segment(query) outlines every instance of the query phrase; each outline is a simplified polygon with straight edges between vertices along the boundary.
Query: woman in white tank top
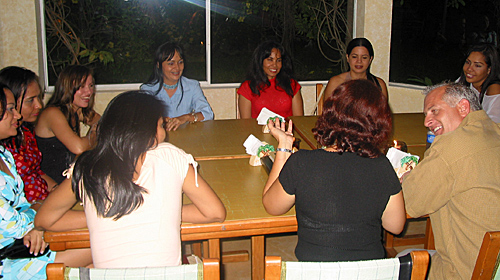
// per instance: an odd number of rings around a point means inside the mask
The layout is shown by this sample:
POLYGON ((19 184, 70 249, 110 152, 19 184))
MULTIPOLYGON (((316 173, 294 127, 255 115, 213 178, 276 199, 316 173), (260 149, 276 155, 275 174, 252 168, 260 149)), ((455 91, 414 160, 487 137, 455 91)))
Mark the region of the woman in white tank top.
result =
POLYGON ((467 85, 476 92, 480 102, 483 108, 490 118, 496 123, 500 123, 500 62, 498 52, 494 46, 490 44, 478 44, 470 48, 463 66, 463 70, 458 82, 467 85))

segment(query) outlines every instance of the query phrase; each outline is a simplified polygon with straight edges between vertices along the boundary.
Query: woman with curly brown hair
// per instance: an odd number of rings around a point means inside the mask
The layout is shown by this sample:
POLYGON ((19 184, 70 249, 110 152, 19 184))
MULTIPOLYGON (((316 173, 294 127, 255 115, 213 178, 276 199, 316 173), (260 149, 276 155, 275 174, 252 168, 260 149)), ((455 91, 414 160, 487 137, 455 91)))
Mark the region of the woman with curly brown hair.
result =
POLYGON ((294 252, 299 261, 349 261, 384 258, 385 254, 381 236, 382 227, 395 234, 399 234, 403 229, 406 218, 400 183, 390 163, 381 151, 386 144, 392 130, 391 112, 386 98, 374 84, 367 80, 352 80, 337 87, 333 95, 325 101, 323 115, 319 117, 313 132, 318 143, 325 148, 311 151, 301 150, 291 156, 293 140, 291 120, 287 128, 278 121, 268 123, 271 134, 279 141, 275 160, 264 190, 263 203, 267 212, 273 215, 285 214, 294 204, 298 223, 298 243, 294 252))

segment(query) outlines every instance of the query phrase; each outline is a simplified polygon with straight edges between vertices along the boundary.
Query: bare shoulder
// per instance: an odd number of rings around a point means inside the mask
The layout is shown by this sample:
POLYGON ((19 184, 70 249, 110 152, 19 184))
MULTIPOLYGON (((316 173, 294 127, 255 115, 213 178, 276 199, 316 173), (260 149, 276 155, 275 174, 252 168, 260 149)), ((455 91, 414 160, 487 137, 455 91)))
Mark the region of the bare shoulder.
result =
POLYGON ((64 115, 60 109, 56 107, 46 107, 41 113, 37 121, 35 128, 35 132, 38 136, 43 137, 53 137, 52 127, 56 126, 61 125, 67 124, 67 121, 64 115))
POLYGON ((486 95, 496 95, 500 94, 500 84, 493 84, 489 86, 486 92, 486 95))
POLYGON ((346 79, 348 72, 345 72, 338 75, 334 76, 329 80, 329 84, 337 85, 337 86, 344 82, 346 79))
POLYGON ((381 86, 382 86, 386 87, 386 83, 385 82, 382 78, 376 77, 381 86))
POLYGON ((49 117, 50 118, 60 116, 64 116, 61 110, 57 107, 50 106, 52 107, 48 107, 43 110, 40 115, 40 118, 45 118, 49 117))
POLYGON ((57 107, 46 107, 41 113, 37 121, 37 127, 46 126, 50 126, 50 124, 59 121, 63 121, 67 122, 65 117, 61 110, 57 107))
POLYGON ((328 83, 325 89, 325 99, 332 95, 334 90, 341 84, 345 81, 348 72, 347 72, 334 76, 329 79, 328 83))

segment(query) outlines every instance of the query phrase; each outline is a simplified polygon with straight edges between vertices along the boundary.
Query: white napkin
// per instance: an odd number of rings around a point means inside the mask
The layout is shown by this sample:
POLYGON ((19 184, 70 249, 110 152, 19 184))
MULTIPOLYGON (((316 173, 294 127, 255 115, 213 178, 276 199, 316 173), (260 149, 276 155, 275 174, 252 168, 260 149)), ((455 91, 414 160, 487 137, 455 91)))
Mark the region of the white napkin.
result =
POLYGON ((401 159, 402 159, 407 156, 415 156, 419 161, 419 156, 408 153, 403 152, 393 147, 390 147, 388 151, 386 155, 386 156, 390 161, 394 169, 395 168, 400 168, 401 166, 401 159))
POLYGON ((264 107, 261 111, 257 119, 259 125, 266 125, 269 118, 274 117, 279 117, 284 120, 285 118, 275 113, 264 107))
POLYGON ((253 135, 251 133, 250 136, 244 141, 243 146, 245 147, 246 151, 247 154, 252 155, 257 155, 257 154, 259 147, 263 146, 262 141, 261 141, 253 135))

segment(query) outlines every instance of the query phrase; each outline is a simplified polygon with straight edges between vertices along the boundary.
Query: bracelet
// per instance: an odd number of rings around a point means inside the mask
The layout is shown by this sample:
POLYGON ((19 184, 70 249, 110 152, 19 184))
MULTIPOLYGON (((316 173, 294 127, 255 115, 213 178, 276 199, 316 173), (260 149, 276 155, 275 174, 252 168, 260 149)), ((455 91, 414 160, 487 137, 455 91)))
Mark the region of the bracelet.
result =
POLYGON ((292 150, 284 148, 277 148, 276 151, 278 152, 279 151, 283 152, 292 153, 292 150))
POLYGON ((192 115, 194 119, 191 123, 195 123, 198 122, 198 117, 195 112, 192 112, 191 115, 192 115))

